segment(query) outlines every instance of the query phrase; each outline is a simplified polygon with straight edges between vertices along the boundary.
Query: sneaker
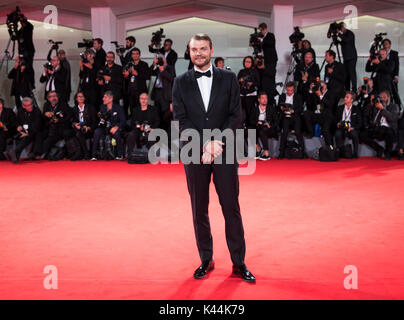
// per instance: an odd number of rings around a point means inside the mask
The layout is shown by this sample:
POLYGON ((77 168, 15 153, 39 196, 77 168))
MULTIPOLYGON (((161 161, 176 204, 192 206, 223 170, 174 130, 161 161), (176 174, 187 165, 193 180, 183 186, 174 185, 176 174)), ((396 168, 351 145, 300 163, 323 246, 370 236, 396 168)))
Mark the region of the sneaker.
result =
POLYGON ((92 161, 97 161, 97 158, 96 157, 92 157, 91 160, 92 161))
POLYGON ((271 159, 269 155, 267 157, 263 152, 262 154, 258 159, 263 161, 270 160, 271 159))
POLYGON ((255 155, 254 159, 259 159, 260 157, 263 153, 262 149, 261 151, 257 151, 256 153, 256 157, 255 155))
POLYGON ((116 160, 122 161, 123 159, 122 155, 121 157, 116 156, 118 157, 115 157, 115 161, 116 160))

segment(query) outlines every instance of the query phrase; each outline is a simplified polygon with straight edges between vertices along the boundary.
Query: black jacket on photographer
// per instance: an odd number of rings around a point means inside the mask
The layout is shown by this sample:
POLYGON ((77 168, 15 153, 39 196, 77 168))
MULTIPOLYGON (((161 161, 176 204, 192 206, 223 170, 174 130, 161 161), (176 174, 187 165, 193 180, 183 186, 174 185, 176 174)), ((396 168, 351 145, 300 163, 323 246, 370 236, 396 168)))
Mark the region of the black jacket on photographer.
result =
MULTIPOLYGON (((158 79, 159 77, 161 82, 162 88, 162 96, 169 106, 169 104, 172 100, 172 89, 174 77, 174 71, 172 66, 167 64, 163 72, 160 72, 158 65, 155 66, 151 65, 150 67, 151 75, 156 76, 156 79, 152 89, 151 98, 156 101, 156 89, 158 89, 158 79)), ((164 111, 166 110, 162 110, 160 111, 164 111)))
POLYGON ((72 124, 75 123, 81 123, 86 126, 90 128, 90 133, 93 134, 95 129, 97 128, 98 122, 98 121, 95 109, 91 104, 84 104, 84 108, 81 119, 81 112, 80 108, 76 105, 73 109, 72 112, 72 116, 71 120, 72 124))
MULTIPOLYGON (((359 132, 360 129, 362 125, 362 113, 358 106, 354 105, 351 106, 350 126, 359 132)), ((337 123, 341 122, 343 118, 343 114, 345 106, 344 104, 340 104, 342 105, 338 105, 336 113, 336 119, 337 123)))
POLYGON ((32 91, 32 81, 34 83, 33 74, 27 66, 24 71, 25 72, 21 72, 20 66, 18 69, 12 68, 8 75, 8 78, 13 80, 11 87, 11 96, 15 96, 16 104, 18 108, 21 107, 21 102, 20 97, 31 97, 32 91))
POLYGON ((158 128, 160 124, 160 118, 158 112, 154 106, 149 105, 147 109, 142 111, 140 107, 135 109, 131 119, 131 123, 132 129, 133 131, 135 129, 137 124, 144 124, 146 121, 150 126, 152 128, 158 128))
POLYGON ((111 68, 107 65, 106 65, 101 69, 104 71, 103 75, 106 75, 111 76, 111 80, 107 83, 104 79, 102 89, 102 95, 104 94, 103 93, 109 90, 113 92, 114 98, 114 103, 118 103, 122 96, 123 84, 123 82, 122 67, 114 63, 111 68))
POLYGON ((98 50, 94 50, 95 54, 94 61, 94 66, 95 72, 97 72, 105 66, 106 60, 106 53, 104 49, 102 48, 98 50))
POLYGON ((119 56, 120 62, 121 62, 121 66, 124 67, 132 60, 132 50, 136 48, 134 44, 132 47, 127 50, 126 51, 125 55, 119 56))
POLYGON ((138 76, 133 76, 130 71, 127 79, 125 79, 127 91, 127 94, 132 95, 140 95, 141 93, 148 92, 147 84, 147 80, 150 80, 151 74, 148 64, 144 61, 140 60, 138 64, 133 64, 133 68, 136 72, 137 70, 138 76))
POLYGON ((244 81, 240 83, 240 95, 245 96, 252 93, 256 91, 260 84, 260 77, 258 72, 255 68, 251 67, 252 68, 245 68, 240 70, 237 76, 237 77, 239 81, 242 77, 244 81), (252 82, 252 86, 248 86, 247 82, 252 82))
MULTIPOLYGON (((292 115, 292 118, 300 118, 301 115, 303 111, 303 101, 302 96, 295 92, 293 96, 293 105, 292 105, 294 112, 292 115)), ((284 113, 279 107, 279 106, 281 103, 285 103, 286 99, 286 94, 284 93, 280 95, 278 103, 278 112, 280 115, 280 117, 281 121, 284 117, 284 113)))
POLYGON ((57 131, 61 135, 63 131, 67 129, 71 129, 72 109, 68 106, 66 102, 60 100, 53 108, 49 101, 44 103, 43 111, 43 115, 44 127, 49 129, 49 131, 57 131), (45 112, 53 112, 57 118, 59 122, 55 123, 45 116, 45 112), (63 117, 56 116, 57 112, 62 112, 63 117))
MULTIPOLYGON (((265 122, 268 122, 272 128, 274 128, 278 133, 279 129, 279 121, 278 112, 276 106, 268 104, 266 107, 266 113, 265 122)), ((254 107, 251 111, 249 118, 247 122, 247 127, 250 128, 256 128, 257 126, 258 121, 260 113, 259 109, 259 105, 257 102, 254 107)))
POLYGON ((17 32, 18 49, 18 53, 23 55, 26 62, 28 66, 32 69, 33 69, 33 58, 35 54, 35 49, 33 41, 33 33, 34 27, 28 20, 24 19, 24 27, 21 27, 17 32))
POLYGON ((82 91, 85 97, 85 101, 90 104, 95 106, 97 100, 97 89, 98 85, 96 80, 97 76, 97 71, 94 63, 92 68, 91 69, 84 65, 83 66, 83 70, 79 72, 80 84, 80 91, 82 91))
POLYGON ((343 95, 345 90, 345 76, 346 78, 345 69, 343 64, 335 60, 332 64, 327 64, 325 67, 325 72, 324 81, 326 82, 328 90, 329 90, 335 100, 336 105, 339 100, 343 95), (333 71, 330 75, 328 72, 328 68, 332 68, 333 71))
POLYGON ((124 111, 122 107, 118 104, 114 103, 112 106, 111 110, 108 111, 106 105, 101 105, 100 112, 101 115, 107 115, 108 119, 111 123, 111 127, 118 126, 121 132, 123 132, 125 128, 126 124, 126 120, 124 111))
POLYGON ((54 90, 58 93, 59 99, 59 101, 67 101, 67 97, 68 93, 66 87, 66 70, 62 67, 61 63, 57 68, 58 69, 55 69, 53 74, 46 73, 41 75, 40 80, 41 83, 45 83, 45 99, 47 99, 47 95, 49 91, 53 91, 54 90))
POLYGON ((392 91, 392 77, 394 69, 394 63, 386 58, 386 59, 377 64, 372 63, 372 61, 368 60, 366 66, 366 72, 371 72, 372 74, 371 76, 374 82, 374 87, 377 92, 380 92, 385 90, 392 91))
POLYGON ((42 115, 40 109, 34 106, 31 112, 26 111, 24 108, 20 108, 17 113, 17 127, 19 126, 23 127, 28 126, 27 132, 30 137, 33 137, 41 131, 42 127, 42 115))
POLYGON ((312 63, 311 63, 307 66, 304 62, 304 61, 296 67, 296 70, 294 76, 294 81, 298 81, 298 85, 297 90, 303 97, 307 104, 307 102, 310 88, 310 84, 316 82, 316 78, 320 78, 320 72, 318 64, 314 62, 314 59, 312 63), (302 78, 302 73, 305 73, 303 72, 308 72, 308 77, 307 81, 303 81, 302 78))
POLYGON ((163 57, 164 55, 168 65, 172 66, 173 70, 174 77, 176 76, 175 67, 176 62, 178 58, 178 54, 172 49, 170 50, 168 54, 164 51, 164 47, 163 47, 159 49, 155 49, 149 45, 149 52, 154 53, 159 53, 163 55, 163 57))
POLYGON ((357 59, 357 51, 355 45, 355 37, 354 33, 350 30, 346 29, 346 31, 347 32, 338 34, 338 37, 342 40, 340 41, 341 45, 341 48, 342 54, 344 61, 348 60, 357 59))
MULTIPOLYGON (((12 137, 14 134, 17 126, 16 117, 16 116, 12 109, 8 108, 5 108, 3 105, 3 108, 0 114, 0 153, 4 152, 6 148, 6 144, 7 138, 12 137), (4 125, 7 129, 7 131, 4 130, 4 125)), ((2 154, 0 154, 1 158, 2 154)))
POLYGON ((264 55, 265 67, 269 69, 276 69, 276 65, 278 60, 275 43, 275 37, 273 33, 269 32, 268 31, 262 40, 262 50, 264 55))
POLYGON ((393 80, 394 78, 399 76, 399 55, 397 51, 393 50, 389 49, 391 50, 386 54, 388 54, 387 59, 392 62, 393 66, 394 64, 392 75, 393 80))

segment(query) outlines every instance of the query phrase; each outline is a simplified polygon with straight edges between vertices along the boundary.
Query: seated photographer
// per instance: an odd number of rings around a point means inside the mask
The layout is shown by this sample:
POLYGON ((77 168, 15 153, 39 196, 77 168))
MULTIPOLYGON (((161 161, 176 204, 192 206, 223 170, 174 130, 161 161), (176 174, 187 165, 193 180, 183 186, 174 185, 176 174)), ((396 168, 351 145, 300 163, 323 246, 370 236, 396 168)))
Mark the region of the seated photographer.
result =
POLYGON ((360 137, 361 141, 375 150, 378 158, 381 158, 384 152, 385 160, 390 160, 393 147, 393 144, 396 140, 398 125, 399 107, 391 101, 391 97, 389 91, 382 91, 369 106, 372 110, 367 111, 368 114, 374 114, 374 118, 365 123, 365 127, 361 132, 360 137), (386 145, 385 149, 373 140, 375 139, 380 140, 385 140, 386 145))
POLYGON ((80 61, 80 68, 79 79, 80 77, 79 91, 81 91, 85 98, 85 101, 95 107, 100 107, 96 105, 97 101, 97 83, 96 79, 97 75, 97 71, 95 65, 95 54, 93 50, 87 49, 84 53, 84 55, 80 61))
MULTIPOLYGON (((15 163, 17 163, 23 150, 30 144, 35 142, 41 130, 42 116, 41 112, 38 107, 34 107, 32 99, 28 97, 22 98, 22 107, 18 110, 16 120, 17 132, 14 136, 15 144, 15 149, 10 150, 5 156, 10 160, 15 163)), ((31 152, 29 152, 29 156, 31 159, 35 159, 35 155, 31 152)))
POLYGON ((80 144, 80 146, 86 160, 90 159, 90 152, 87 147, 86 140, 92 138, 94 134, 94 131, 97 126, 97 119, 96 112, 94 106, 86 102, 84 93, 79 91, 75 96, 75 107, 73 108, 72 125, 75 134, 80 144))
POLYGON ((296 70, 294 74, 294 80, 298 82, 298 91, 303 97, 307 104, 308 95, 309 95, 310 84, 316 81, 316 78, 319 78, 320 74, 319 68, 318 64, 314 62, 314 58, 312 53, 309 51, 304 54, 303 63, 296 66, 296 70))
POLYGON ((356 93, 348 91, 344 98, 344 105, 337 106, 337 112, 336 116, 337 120, 337 126, 335 134, 336 144, 337 148, 340 152, 340 156, 343 157, 344 156, 341 152, 344 146, 344 141, 346 137, 352 139, 353 147, 353 158, 358 158, 359 134, 361 126, 361 111, 358 106, 352 104, 354 103, 356 93))
POLYGON ((15 114, 11 108, 5 108, 4 104, 4 100, 0 98, 0 161, 8 158, 3 154, 6 150, 7 144, 7 140, 12 137, 15 133, 16 125, 16 118, 15 114))
POLYGON ((257 140, 256 142, 256 151, 257 149, 256 158, 262 160, 269 160, 269 150, 268 139, 273 138, 278 139, 278 129, 279 127, 277 111, 275 106, 268 105, 268 98, 266 92, 260 92, 258 95, 258 104, 254 105, 249 116, 247 128, 254 128, 257 130, 256 135, 257 140), (260 139, 262 143, 263 147, 261 148, 258 142, 258 139, 260 139))
POLYGON ((101 94, 103 97, 106 91, 112 91, 114 99, 114 104, 119 104, 119 100, 120 100, 122 96, 123 82, 122 67, 116 64, 115 63, 115 52, 109 51, 106 56, 106 65, 98 71, 97 76, 97 80, 98 84, 101 88, 101 94))
POLYGON ((32 83, 34 82, 32 70, 28 69, 23 57, 17 56, 15 60, 14 68, 8 73, 8 78, 13 80, 11 87, 11 96, 15 96, 15 103, 18 110, 21 106, 21 99, 24 97, 28 97, 32 95, 32 88, 33 90, 32 83))
POLYGON ((255 105, 257 98, 257 92, 259 84, 259 75, 253 64, 253 57, 248 56, 243 59, 243 64, 244 68, 240 70, 237 77, 239 82, 240 88, 241 105, 242 107, 243 117, 242 121, 247 122, 249 118, 251 111, 255 105))
POLYGON ((92 160, 97 160, 98 147, 99 147, 101 139, 108 135, 115 139, 117 148, 117 153, 116 160, 123 160, 123 148, 122 135, 126 124, 126 120, 124 112, 122 107, 118 104, 114 103, 114 97, 112 91, 105 91, 103 98, 103 104, 100 109, 99 115, 100 121, 97 128, 95 129, 92 150, 92 160))
POLYGON ((324 81, 319 82, 311 83, 310 87, 309 96, 307 103, 307 109, 303 115, 307 132, 307 138, 313 138, 314 134, 314 128, 317 123, 321 126, 321 131, 324 137, 324 140, 327 145, 333 145, 333 140, 331 132, 331 128, 334 121, 334 116, 333 118, 334 110, 333 112, 334 107, 330 98, 330 94, 324 81))
POLYGON ((50 62, 45 63, 43 70, 44 70, 38 82, 45 83, 45 100, 47 97, 49 92, 56 91, 59 97, 59 101, 67 101, 66 80, 66 71, 60 63, 59 57, 56 56, 52 57, 50 62))
POLYGON ((371 78, 373 79, 376 92, 388 91, 391 92, 392 90, 392 82, 394 67, 394 63, 390 60, 387 59, 387 53, 385 49, 380 49, 378 55, 374 56, 370 56, 366 64, 366 72, 371 72, 371 78))
POLYGON ((305 151, 305 147, 302 133, 301 128, 301 115, 303 111, 303 101, 301 96, 295 93, 294 82, 288 82, 286 85, 286 94, 284 93, 279 97, 280 121, 280 126, 282 130, 281 135, 279 151, 279 155, 278 159, 281 159, 285 157, 285 153, 287 138, 290 129, 294 129, 296 137, 305 157, 307 157, 305 151))
POLYGON ((73 130, 71 126, 72 111, 65 101, 59 99, 59 97, 56 91, 49 91, 47 97, 47 102, 45 102, 43 109, 43 117, 45 124, 45 129, 42 133, 43 143, 41 153, 38 149, 34 151, 38 155, 45 153, 45 157, 52 147, 60 140, 64 139, 65 141, 73 135, 73 130))
POLYGON ((366 77, 364 77, 364 84, 359 87, 358 92, 356 99, 357 104, 359 108, 363 111, 363 110, 370 102, 370 96, 375 93, 374 92, 373 84, 373 80, 366 77))
POLYGON ((155 107, 149 105, 149 98, 147 93, 142 93, 139 98, 140 102, 140 107, 135 109, 131 119, 132 131, 128 134, 127 141, 127 151, 129 155, 133 151, 135 147, 140 148, 145 144, 148 150, 155 142, 153 141, 148 141, 148 134, 154 129, 159 127, 159 121, 160 123, 158 112, 155 107))
POLYGON ((164 42, 163 47, 160 49, 153 49, 153 42, 149 47, 149 51, 152 53, 160 54, 164 57, 167 62, 167 64, 171 66, 174 77, 176 76, 175 66, 178 56, 175 50, 172 49, 172 47, 173 41, 170 39, 166 39, 164 42))
POLYGON ((332 50, 327 50, 325 54, 325 61, 328 63, 325 67, 325 71, 324 80, 327 85, 327 87, 330 92, 330 96, 333 100, 332 104, 336 106, 339 102, 340 98, 344 97, 345 87, 345 81, 346 77, 345 72, 345 68, 342 63, 336 61, 336 53, 332 50))
POLYGON ((127 36, 125 40, 125 55, 123 55, 122 51, 118 49, 116 51, 117 55, 119 56, 122 67, 123 67, 129 63, 132 59, 132 51, 135 47, 136 43, 136 40, 134 36, 127 36))
MULTIPOLYGON (((139 95, 144 92, 148 92, 146 81, 150 79, 150 71, 149 67, 147 63, 141 60, 141 53, 139 48, 133 48, 131 52, 131 60, 128 64, 124 66, 123 70, 124 82, 125 80, 126 95, 128 99, 129 109, 132 116, 135 109, 139 107, 139 95)), ((125 110, 125 115, 129 114, 128 110, 125 110)))

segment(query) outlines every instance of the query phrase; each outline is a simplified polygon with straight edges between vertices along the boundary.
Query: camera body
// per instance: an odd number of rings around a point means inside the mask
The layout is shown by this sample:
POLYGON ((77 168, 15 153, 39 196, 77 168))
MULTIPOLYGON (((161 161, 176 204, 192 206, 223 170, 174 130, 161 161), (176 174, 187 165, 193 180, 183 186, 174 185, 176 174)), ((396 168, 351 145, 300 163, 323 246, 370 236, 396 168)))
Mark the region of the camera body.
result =
POLYGON ((292 116, 293 105, 292 105, 288 103, 280 103, 280 105, 279 106, 283 113, 286 118, 291 118, 292 116))
POLYGON ((107 112, 100 112, 99 116, 100 118, 100 120, 98 124, 98 127, 105 128, 103 129, 109 130, 112 126, 110 119, 111 121, 111 114, 108 110, 107 112))
POLYGON ((262 46, 261 42, 259 38, 262 38, 263 36, 261 32, 259 32, 257 28, 254 28, 254 33, 252 34, 250 34, 249 42, 249 46, 252 47, 253 47, 254 52, 254 56, 257 56, 262 50, 262 46))
POLYGON ((53 71, 54 69, 54 68, 51 62, 49 62, 49 61, 45 63, 44 66, 46 70, 53 71))
POLYGON ((84 48, 88 49, 92 48, 94 43, 94 39, 83 39, 83 42, 78 42, 77 46, 79 47, 77 48, 84 48))
POLYGON ((334 40, 336 38, 338 33, 341 31, 343 24, 343 22, 338 23, 335 21, 329 25, 329 28, 327 34, 327 38, 329 38, 333 37, 334 40))
POLYGON ((350 130, 348 129, 351 128, 351 124, 350 121, 341 121, 340 124, 341 124, 341 128, 346 131, 350 130))
POLYGON ((302 41, 305 35, 301 32, 299 27, 297 26, 295 26, 294 29, 294 33, 289 36, 290 43, 293 44, 297 44, 297 42, 302 41))
POLYGON ((6 23, 11 40, 14 41, 18 39, 17 30, 18 32, 18 23, 22 21, 26 21, 25 17, 22 13, 19 7, 20 6, 16 6, 16 10, 8 14, 7 15, 6 23))
POLYGON ((115 45, 116 52, 118 53, 118 52, 122 55, 123 55, 126 49, 123 45, 119 45, 117 41, 111 41, 111 43, 115 45))
POLYGON ((130 69, 135 67, 135 65, 133 61, 128 62, 123 68, 123 71, 129 71, 130 69))
POLYGON ((164 30, 165 29, 161 28, 155 32, 152 33, 151 43, 156 47, 159 47, 161 43, 161 40, 166 37, 164 34, 164 30))
POLYGON ((380 57, 379 51, 382 46, 382 43, 384 40, 383 36, 387 35, 387 33, 380 33, 375 35, 374 41, 370 49, 370 59, 371 61, 375 59, 380 57))

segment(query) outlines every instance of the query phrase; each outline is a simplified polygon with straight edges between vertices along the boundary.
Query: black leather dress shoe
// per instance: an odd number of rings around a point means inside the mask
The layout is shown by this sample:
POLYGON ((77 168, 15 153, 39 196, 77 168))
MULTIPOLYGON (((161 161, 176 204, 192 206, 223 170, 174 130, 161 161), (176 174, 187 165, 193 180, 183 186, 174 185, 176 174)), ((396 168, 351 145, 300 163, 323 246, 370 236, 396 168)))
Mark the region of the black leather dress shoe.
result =
POLYGON ((215 265, 214 260, 207 260, 203 262, 202 263, 195 271, 193 277, 196 279, 200 279, 205 277, 208 273, 214 269, 215 265))
POLYGON ((256 282, 256 278, 253 275, 247 268, 244 264, 240 266, 237 266, 233 265, 233 274, 240 276, 242 279, 243 280, 247 282, 254 283, 256 282))

